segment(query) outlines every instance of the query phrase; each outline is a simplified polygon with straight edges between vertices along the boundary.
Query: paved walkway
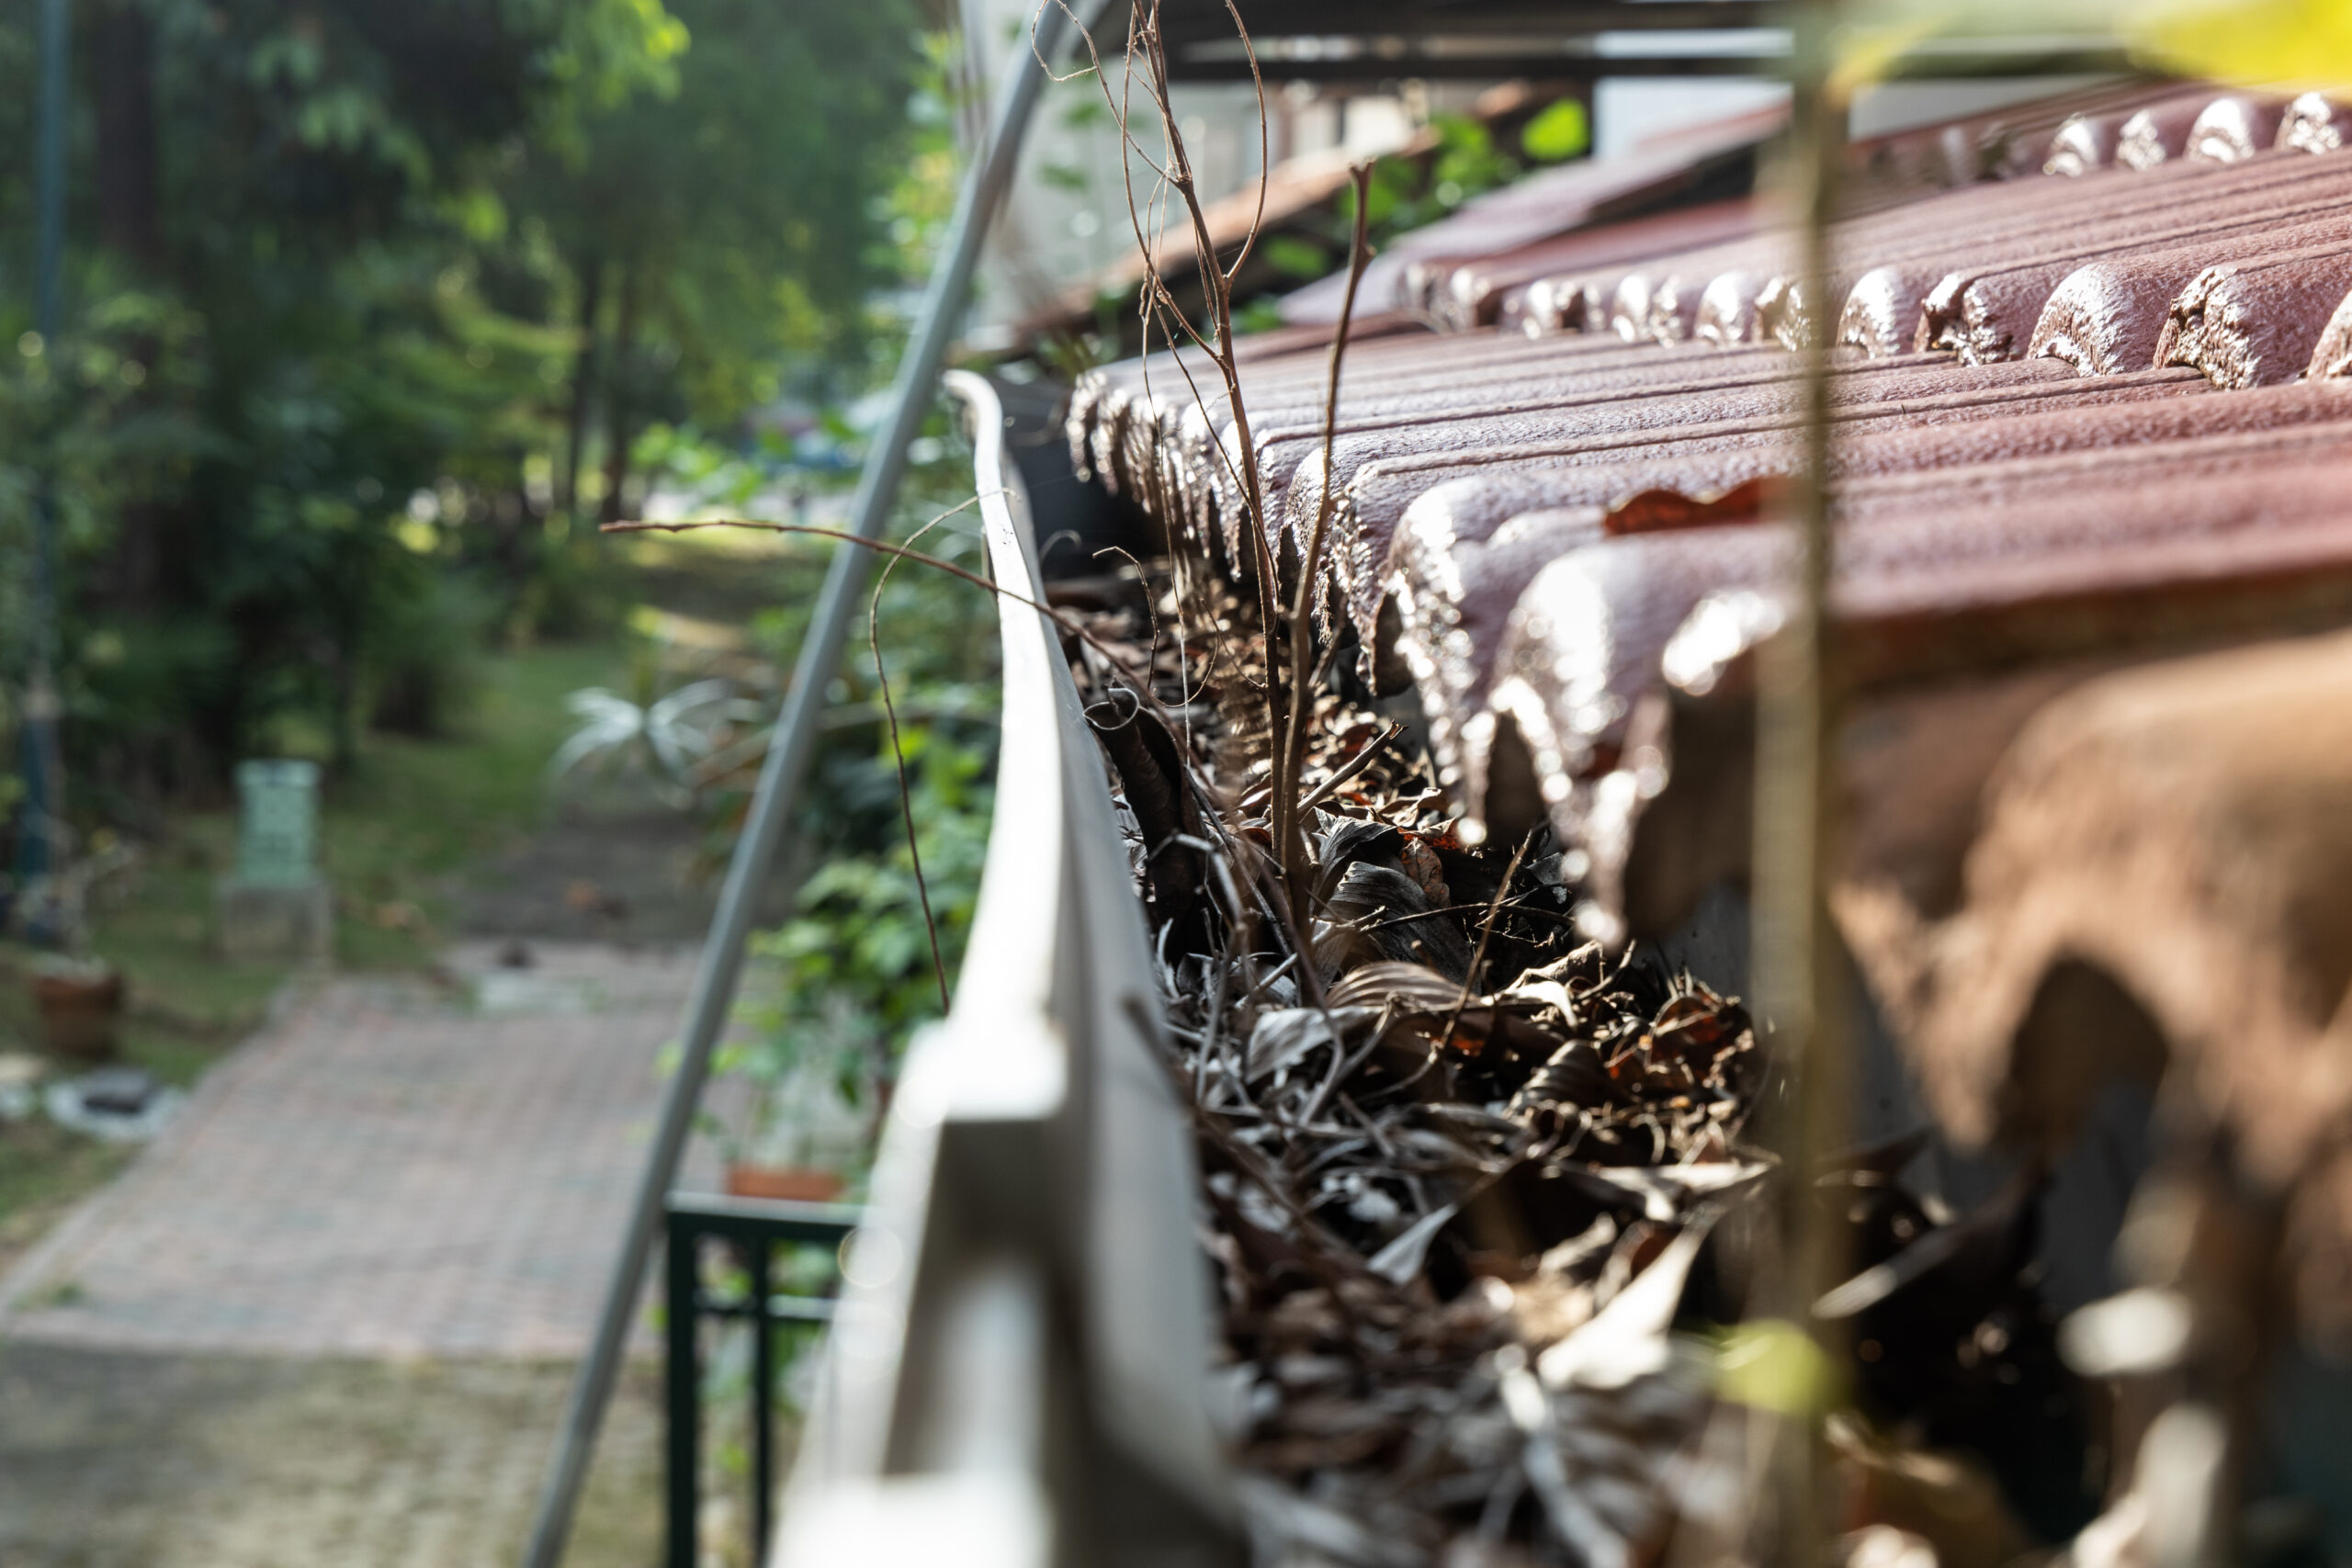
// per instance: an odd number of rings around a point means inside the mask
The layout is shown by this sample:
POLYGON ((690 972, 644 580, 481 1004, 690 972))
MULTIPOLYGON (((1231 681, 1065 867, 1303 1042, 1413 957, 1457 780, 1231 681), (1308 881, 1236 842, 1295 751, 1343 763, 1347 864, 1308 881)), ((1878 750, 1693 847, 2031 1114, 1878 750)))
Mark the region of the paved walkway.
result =
POLYGON ((445 984, 343 978, 326 983, 206 1079, 179 1119, 122 1179, 66 1220, 0 1284, 0 1336, 18 1341, 118 1349, 290 1355, 572 1357, 584 1348, 616 1248, 658 1097, 657 1052, 673 1033, 692 976, 692 954, 537 943, 531 967, 502 970, 484 943, 453 953, 445 984))
MULTIPOLYGON (((335 978, 298 1002, 205 1079, 179 1118, 121 1179, 81 1206, 0 1282, 0 1568, 510 1568, 520 1548, 551 1437, 605 1285, 660 1096, 659 1053, 675 1029, 694 970, 690 954, 536 942, 530 967, 503 970, 487 942, 453 953, 439 981, 335 978)), ((570 1568, 640 1568, 659 1557, 661 1420, 658 1371, 642 1359, 627 1373, 605 1427, 568 1562, 570 1568)), ((707 1157, 689 1160, 688 1182, 707 1183, 707 1157)))
MULTIPOLYGON (((149 1353, 0 1341, 0 1563, 9 1568, 514 1568, 571 1372, 567 1364, 467 1359, 381 1360, 149 1353)), ((624 1377, 599 1445, 564 1568, 648 1568, 661 1560, 661 1421, 658 1373, 640 1364, 624 1377)))

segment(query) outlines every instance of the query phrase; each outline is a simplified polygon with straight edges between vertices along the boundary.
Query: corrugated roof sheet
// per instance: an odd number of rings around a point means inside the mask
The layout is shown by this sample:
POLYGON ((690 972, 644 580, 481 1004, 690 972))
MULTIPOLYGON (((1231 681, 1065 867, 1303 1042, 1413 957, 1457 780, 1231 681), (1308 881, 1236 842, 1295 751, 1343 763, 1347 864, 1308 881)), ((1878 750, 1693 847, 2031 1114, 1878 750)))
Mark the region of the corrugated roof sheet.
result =
MULTIPOLYGON (((1787 111, 1777 107, 1732 118, 1645 142, 1622 156, 1566 164, 1469 200, 1446 220, 1401 235, 1369 263, 1362 287, 1374 299, 1393 296, 1407 286, 1410 264, 1448 255, 1471 258, 1498 256, 1668 200, 1696 186, 1711 173, 1733 160, 1751 159, 1758 147, 1782 130, 1787 111)), ((1336 323, 1346 285, 1341 276, 1315 282, 1285 297, 1281 308, 1287 321, 1336 323)))
MULTIPOLYGON (((1783 348, 1825 325, 1843 346, 1831 382, 1839 528, 1832 604, 1854 705, 1846 740, 1847 863, 1836 891, 1841 929, 1950 1126, 1978 1137, 2064 1115, 2030 1081, 2035 1000, 2063 963, 2094 960, 2170 1042, 2265 1177, 2351 1168, 2352 1059, 2336 1017, 2352 985, 2351 842, 2339 829, 2352 744, 2308 744, 2295 730, 2351 669, 2343 637, 2306 637, 2352 621, 2352 178, 2343 100, 2145 89, 2061 120, 2020 164, 2046 174, 1977 183, 1857 215, 1837 227, 1836 316, 1806 309, 1782 240, 1730 206, 1521 243, 1489 257, 1438 236, 1396 279, 1396 312, 1351 350, 1326 461, 1323 344, 1245 351, 1242 381, 1269 515, 1252 520, 1239 501, 1236 424, 1185 354, 1110 367, 1080 388, 1069 427, 1081 467, 1232 560, 1258 525, 1286 560, 1327 503, 1335 533, 1326 587, 1365 665, 1418 691, 1435 757, 1470 826, 1514 835, 1546 818, 1583 873, 1587 928, 1612 939, 1673 929, 1710 886, 1746 877, 1754 728, 1748 653, 1777 628, 1793 543, 1777 498, 1799 462, 1793 363, 1783 348)), ((2352 1272, 2352 1224, 2309 1242, 2307 1280, 2352 1272)))

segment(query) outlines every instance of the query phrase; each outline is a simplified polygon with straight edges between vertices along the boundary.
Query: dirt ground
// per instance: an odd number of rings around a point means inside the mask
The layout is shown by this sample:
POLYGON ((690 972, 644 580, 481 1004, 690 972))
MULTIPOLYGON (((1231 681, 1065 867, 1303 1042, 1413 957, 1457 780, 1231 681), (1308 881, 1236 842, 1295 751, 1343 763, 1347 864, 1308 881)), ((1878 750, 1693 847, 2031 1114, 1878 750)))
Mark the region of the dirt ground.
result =
MULTIPOLYGON (((453 891, 454 922, 458 935, 665 945, 700 942, 707 931, 726 867, 707 852, 695 819, 664 807, 608 796, 563 805, 538 829, 463 879, 453 891)), ((789 909, 774 876, 762 902, 762 923, 779 922, 789 909)))
POLYGON ((595 810, 569 809, 465 881, 456 898, 456 922, 460 935, 662 943, 691 942, 705 934, 715 901, 716 881, 711 877, 691 878, 695 847, 692 822, 675 811, 608 807, 595 810))
MULTIPOLYGON (((548 941, 654 945, 698 942, 708 932, 725 868, 703 856, 696 823, 682 812, 616 802, 597 802, 556 812, 543 827, 462 880, 452 898, 457 936, 512 936, 548 941)), ((783 902, 767 897, 769 920, 782 916, 783 902)))
MULTIPOLYGON (((13 1343, 0 1350, 0 1562, 22 1568, 506 1568, 515 1561, 571 1373, 568 1365, 469 1361, 404 1362, 138 1355, 13 1343)), ((660 1561, 661 1405, 658 1371, 637 1367, 616 1393, 568 1559, 569 1568, 650 1568, 660 1561)))

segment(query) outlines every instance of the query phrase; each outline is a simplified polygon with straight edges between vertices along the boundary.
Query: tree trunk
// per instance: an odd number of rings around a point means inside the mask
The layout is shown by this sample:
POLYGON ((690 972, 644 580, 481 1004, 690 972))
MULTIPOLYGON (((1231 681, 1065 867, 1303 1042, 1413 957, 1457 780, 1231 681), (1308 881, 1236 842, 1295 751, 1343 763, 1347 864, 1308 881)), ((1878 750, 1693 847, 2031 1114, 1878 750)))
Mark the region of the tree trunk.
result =
POLYGON ((632 432, 630 426, 634 336, 636 329, 639 276, 637 267, 625 265, 621 273, 610 367, 607 376, 605 484, 600 514, 603 522, 621 521, 624 515, 622 491, 628 476, 632 432))
POLYGON ((330 722, 331 750, 330 770, 337 776, 347 776, 356 765, 358 756, 359 694, 354 650, 344 641, 331 641, 321 652, 328 671, 331 701, 330 722))
MULTIPOLYGON (((166 282, 170 267, 163 233, 153 9, 136 0, 100 0, 91 28, 90 67, 95 100, 95 190, 97 239, 130 277, 153 285, 166 282)), ((160 479, 151 469, 131 484, 117 515, 114 544, 103 576, 86 585, 96 598, 134 627, 151 624, 185 594, 193 529, 184 502, 176 506, 158 497, 153 487, 160 479)), ((111 784, 134 798, 156 801, 170 788, 173 753, 190 750, 195 726, 186 715, 174 715, 159 733, 130 732, 113 760, 111 784)), ((126 357, 147 379, 122 412, 127 423, 152 412, 159 399, 154 377, 163 346, 153 333, 139 333, 123 344, 126 357)))
POLYGON ((555 500, 560 513, 578 519, 578 487, 594 396, 600 339, 598 319, 602 304, 605 264, 593 254, 576 265, 582 290, 577 316, 579 341, 573 370, 563 468, 559 474, 555 500))
POLYGON ((98 225, 102 242, 149 275, 161 274, 164 262, 159 204, 158 149, 155 124, 152 23, 145 8, 131 0, 118 0, 105 7, 96 25, 93 64, 97 95, 96 152, 98 225))
MULTIPOLYGON (((161 228, 152 20, 136 0, 114 0, 101 10, 96 23, 92 61, 96 99, 96 201, 100 243, 124 263, 131 276, 160 280, 166 263, 161 228)), ((164 553, 172 521, 166 507, 150 496, 135 493, 122 506, 111 564, 109 595, 120 608, 135 615, 152 615, 161 606, 171 572, 164 553)), ((153 369, 161 346, 151 334, 140 334, 126 344, 127 357, 146 373, 153 369)), ((151 399, 141 394, 129 416, 135 419, 151 399)))

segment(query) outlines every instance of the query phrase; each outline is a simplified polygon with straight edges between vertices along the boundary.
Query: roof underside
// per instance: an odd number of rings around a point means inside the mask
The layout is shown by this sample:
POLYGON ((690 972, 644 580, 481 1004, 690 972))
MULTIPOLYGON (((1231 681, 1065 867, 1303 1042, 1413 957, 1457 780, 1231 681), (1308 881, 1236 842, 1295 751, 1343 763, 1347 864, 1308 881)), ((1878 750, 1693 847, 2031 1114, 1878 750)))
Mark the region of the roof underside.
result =
MULTIPOLYGON (((1260 70, 1271 79, 1344 82, 1401 78, 1588 80, 1602 76, 1777 75, 1787 71, 1786 6, 1756 0, 1571 0, 1549 5, 1525 0, 1305 0, 1245 6, 1250 45, 1245 49, 1225 0, 1162 0, 1159 17, 1172 81, 1248 80, 1254 51, 1260 70)), ((2119 51, 2098 38, 1992 38, 1927 47, 1912 68, 1936 76, 2058 70, 2111 71, 2123 68, 2119 51)))

